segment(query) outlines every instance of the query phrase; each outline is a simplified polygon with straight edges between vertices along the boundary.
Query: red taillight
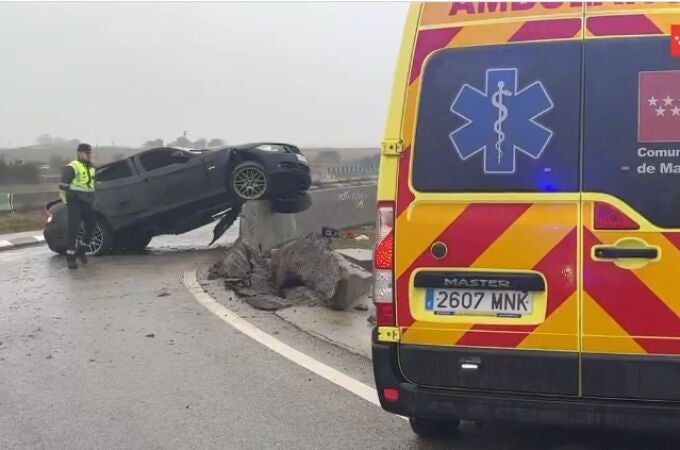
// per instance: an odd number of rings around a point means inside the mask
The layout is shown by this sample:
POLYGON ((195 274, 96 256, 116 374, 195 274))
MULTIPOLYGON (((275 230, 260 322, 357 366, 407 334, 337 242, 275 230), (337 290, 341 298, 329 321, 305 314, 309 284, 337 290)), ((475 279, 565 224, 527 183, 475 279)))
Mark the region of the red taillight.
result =
POLYGON ((377 222, 378 240, 374 253, 374 278, 373 301, 376 307, 376 321, 378 326, 394 326, 395 322, 394 311, 394 276, 393 272, 394 262, 394 205, 390 203, 380 203, 378 206, 378 218, 377 222))
POLYGON ((393 388, 384 388, 383 391, 383 395, 385 399, 386 400, 392 402, 397 402, 399 399, 399 392, 397 389, 393 388))
POLYGON ((638 230, 640 225, 631 219, 617 208, 607 203, 601 202, 595 202, 594 209, 594 228, 600 230, 638 230))
POLYGON ((394 255, 393 246, 394 244, 393 233, 390 232, 388 235, 377 244, 374 256, 374 264, 376 269, 393 269, 393 259, 394 255))
POLYGON ((376 321, 379 326, 391 326, 395 324, 394 310, 393 303, 375 303, 376 315, 376 321))

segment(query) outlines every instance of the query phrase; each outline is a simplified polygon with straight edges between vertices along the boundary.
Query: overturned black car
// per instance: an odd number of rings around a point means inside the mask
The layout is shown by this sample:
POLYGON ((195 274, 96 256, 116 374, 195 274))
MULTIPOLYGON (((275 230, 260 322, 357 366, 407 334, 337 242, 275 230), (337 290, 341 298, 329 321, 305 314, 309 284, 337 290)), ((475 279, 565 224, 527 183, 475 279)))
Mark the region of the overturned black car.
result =
MULTIPOLYGON (((137 250, 145 248, 154 236, 166 234, 180 234, 219 220, 214 230, 213 242, 219 238, 237 218, 244 203, 251 200, 268 200, 274 213, 296 213, 311 207, 311 199, 307 192, 311 183, 310 167, 297 146, 279 143, 258 143, 212 150, 187 150, 167 147, 151 149, 97 168, 95 201, 94 206, 97 216, 96 225, 89 248, 89 255, 100 255, 112 250, 137 250)), ((48 219, 44 231, 45 240, 51 250, 60 253, 65 252, 67 216, 66 206, 58 200, 47 204, 48 219)))

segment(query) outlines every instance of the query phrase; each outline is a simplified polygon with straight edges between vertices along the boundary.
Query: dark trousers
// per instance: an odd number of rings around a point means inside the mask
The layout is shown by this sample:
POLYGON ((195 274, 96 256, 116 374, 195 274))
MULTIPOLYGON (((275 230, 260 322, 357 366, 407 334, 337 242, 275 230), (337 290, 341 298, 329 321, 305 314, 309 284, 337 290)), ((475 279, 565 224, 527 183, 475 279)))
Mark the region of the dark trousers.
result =
POLYGON ((73 254, 76 249, 76 241, 79 230, 80 232, 81 223, 84 224, 84 231, 81 240, 82 245, 87 245, 91 239, 95 224, 95 214, 91 203, 81 199, 76 195, 70 194, 68 197, 67 209, 68 207, 68 218, 67 241, 66 245, 67 253, 73 254))

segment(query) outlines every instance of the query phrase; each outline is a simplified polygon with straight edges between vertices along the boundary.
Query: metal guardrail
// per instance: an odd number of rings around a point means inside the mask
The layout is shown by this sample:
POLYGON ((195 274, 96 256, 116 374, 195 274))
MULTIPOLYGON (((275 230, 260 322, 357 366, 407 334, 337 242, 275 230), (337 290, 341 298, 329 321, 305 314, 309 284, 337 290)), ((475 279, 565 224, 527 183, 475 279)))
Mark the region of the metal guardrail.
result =
POLYGON ((6 193, 0 193, 0 212, 9 212, 13 211, 13 194, 6 193))
POLYGON ((379 168, 378 164, 366 164, 350 162, 346 164, 322 164, 316 165, 312 162, 312 179, 316 182, 321 182, 348 181, 358 179, 364 179, 378 176, 379 168))

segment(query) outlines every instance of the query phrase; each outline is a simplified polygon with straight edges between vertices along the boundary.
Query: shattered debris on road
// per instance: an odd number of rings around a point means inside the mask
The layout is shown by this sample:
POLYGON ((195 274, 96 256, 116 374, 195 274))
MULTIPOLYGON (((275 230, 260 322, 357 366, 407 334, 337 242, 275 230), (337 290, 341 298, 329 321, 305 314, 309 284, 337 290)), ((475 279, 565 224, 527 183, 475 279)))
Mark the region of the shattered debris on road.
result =
POLYGON ((257 249, 238 240, 228 250, 224 260, 211 269, 212 278, 223 277, 226 288, 232 290, 247 303, 256 308, 266 310, 275 310, 296 305, 314 305, 321 304, 333 310, 346 310, 360 297, 370 291, 372 280, 372 274, 333 250, 328 239, 310 234, 287 244, 273 252, 270 259, 257 249))

